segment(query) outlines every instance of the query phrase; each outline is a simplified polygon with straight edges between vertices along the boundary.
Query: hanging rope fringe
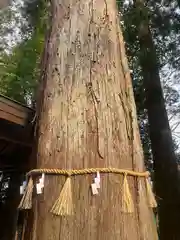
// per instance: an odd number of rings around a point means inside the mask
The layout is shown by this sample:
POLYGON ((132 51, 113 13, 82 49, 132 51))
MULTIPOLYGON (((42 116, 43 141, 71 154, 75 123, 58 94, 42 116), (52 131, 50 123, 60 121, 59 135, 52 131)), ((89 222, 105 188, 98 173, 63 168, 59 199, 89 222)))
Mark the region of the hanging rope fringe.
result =
POLYGON ((127 174, 124 174, 123 186, 122 193, 122 211, 128 213, 132 213, 134 210, 134 206, 132 198, 130 191, 129 186, 127 179, 127 174))
POLYGON ((153 193, 151 185, 148 179, 147 177, 145 181, 146 181, 146 187, 147 193, 148 203, 151 208, 156 208, 157 207, 157 203, 155 199, 155 197, 153 193))
POLYGON ((73 215, 73 210, 72 193, 71 179, 72 178, 68 177, 60 193, 59 197, 56 201, 51 210, 51 213, 61 216, 66 215, 73 215))
POLYGON ((32 177, 30 177, 28 183, 27 188, 26 186, 25 192, 18 207, 20 209, 31 209, 32 207, 32 202, 33 186, 34 188, 33 184, 33 180, 32 177))
POLYGON ((67 176, 67 178, 59 196, 59 197, 54 204, 50 212, 56 215, 73 215, 74 212, 72 198, 72 185, 71 180, 72 176, 76 175, 80 175, 96 173, 106 173, 123 174, 124 178, 123 177, 122 200, 122 211, 128 213, 132 213, 134 210, 134 206, 132 197, 130 191, 127 176, 139 177, 140 178, 145 178, 146 184, 148 203, 150 207, 157 207, 157 204, 151 188, 150 182, 148 180, 149 172, 137 172, 129 170, 114 168, 91 168, 75 170, 57 169, 35 169, 26 174, 28 178, 29 176, 29 181, 24 194, 19 205, 18 209, 31 209, 32 207, 33 182, 32 176, 36 175, 47 174, 58 175, 62 175, 67 176))

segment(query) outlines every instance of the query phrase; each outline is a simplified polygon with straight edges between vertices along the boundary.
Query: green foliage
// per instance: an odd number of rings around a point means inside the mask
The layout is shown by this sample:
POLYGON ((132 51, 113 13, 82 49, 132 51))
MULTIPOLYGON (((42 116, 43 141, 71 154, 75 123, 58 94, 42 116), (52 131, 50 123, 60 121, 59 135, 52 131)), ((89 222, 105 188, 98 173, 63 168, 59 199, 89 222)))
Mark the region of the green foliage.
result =
POLYGON ((1 81, 0 82, 0 92, 20 102, 27 103, 33 99, 34 90, 37 84, 39 76, 39 68, 40 58, 42 50, 44 38, 40 35, 35 33, 28 39, 20 44, 16 48, 15 47, 10 55, 5 53, 1 56, 0 77, 1 81))
MULTIPOLYGON (((44 44, 44 40, 47 20, 47 15, 46 4, 43 5, 41 0, 37 0, 26 4, 15 10, 20 11, 21 9, 21 20, 22 24, 20 26, 21 33, 20 36, 21 41, 17 42, 16 46, 7 52, 6 46, 0 54, 0 93, 9 96, 9 97, 26 104, 31 104, 34 99, 35 92, 37 84, 39 79, 40 71, 40 60, 44 44), (34 7, 32 12, 32 6, 34 7)), ((8 31, 2 27, 2 28, 8 36, 8 31)), ((4 25, 7 27, 8 23, 4 25)), ((11 12, 11 9, 8 10, 11 12)))

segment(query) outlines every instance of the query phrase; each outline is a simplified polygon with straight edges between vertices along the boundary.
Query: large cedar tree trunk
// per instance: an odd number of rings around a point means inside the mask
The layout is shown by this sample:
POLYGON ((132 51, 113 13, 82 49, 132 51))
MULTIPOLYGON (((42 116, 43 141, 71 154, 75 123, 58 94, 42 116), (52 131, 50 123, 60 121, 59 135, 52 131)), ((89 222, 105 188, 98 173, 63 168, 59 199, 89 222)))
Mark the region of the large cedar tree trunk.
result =
MULTIPOLYGON (((46 48, 44 67, 42 99, 39 113, 39 131, 37 163, 37 168, 54 168, 77 169, 96 167, 113 167, 144 171, 143 156, 139 135, 132 89, 124 49, 123 40, 119 26, 120 21, 117 15, 115 0, 52 0, 52 27, 46 48)), ((133 214, 121 213, 121 177, 113 174, 104 174, 102 178, 102 183, 99 195, 93 197, 89 188, 92 181, 92 176, 78 176, 72 178, 73 194, 73 201, 75 205, 75 215, 67 217, 54 217, 50 212, 51 207, 58 196, 65 179, 62 177, 46 176, 45 183, 44 196, 38 196, 34 208, 33 230, 30 239, 37 240, 61 240, 120 240, 138 240, 142 239, 151 240, 157 239, 152 211, 145 201, 139 201, 137 181, 133 177, 129 178, 135 209, 133 214)))
POLYGON ((155 190, 159 206, 158 210, 159 220, 160 240, 169 240, 171 239, 176 240, 180 239, 180 229, 179 225, 180 213, 180 188, 179 186, 180 182, 176 157, 174 150, 173 142, 164 100, 163 93, 160 80, 158 62, 156 56, 156 51, 153 42, 148 20, 148 11, 144 4, 144 0, 135 0, 136 16, 141 16, 138 22, 138 17, 136 18, 140 46, 140 62, 142 69, 144 86, 145 88, 146 102, 146 106, 148 113, 149 126, 154 166, 154 178, 155 190))

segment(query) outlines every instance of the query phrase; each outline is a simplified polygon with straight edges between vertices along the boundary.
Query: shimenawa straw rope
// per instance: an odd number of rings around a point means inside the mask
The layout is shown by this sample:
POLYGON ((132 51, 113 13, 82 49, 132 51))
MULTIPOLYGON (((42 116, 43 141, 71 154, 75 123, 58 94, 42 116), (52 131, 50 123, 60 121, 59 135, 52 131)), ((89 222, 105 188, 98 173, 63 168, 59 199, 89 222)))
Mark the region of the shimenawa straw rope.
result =
POLYGON ((27 176, 39 174, 46 173, 44 174, 62 175, 68 176, 79 175, 90 174, 99 172, 102 173, 112 173, 121 174, 125 174, 137 177, 149 177, 149 173, 148 171, 144 172, 137 172, 129 170, 114 168, 108 167, 110 168, 96 168, 78 169, 74 170, 58 169, 37 169, 31 170, 31 171, 27 173, 27 176))
POLYGON ((114 168, 91 168, 75 170, 57 169, 34 169, 27 173, 27 177, 29 177, 29 181, 25 191, 25 193, 20 203, 19 208, 22 209, 28 209, 32 208, 33 181, 32 176, 38 175, 44 173, 44 174, 61 175, 67 176, 67 178, 64 185, 58 198, 51 209, 51 213, 58 215, 73 215, 72 188, 71 180, 72 176, 79 175, 90 174, 99 172, 100 173, 107 173, 122 174, 124 175, 122 193, 122 211, 129 213, 132 213, 134 210, 134 206, 128 183, 127 176, 142 177, 146 178, 146 187, 148 200, 150 207, 156 207, 156 202, 152 191, 151 186, 148 180, 149 172, 137 172, 129 170, 114 168))

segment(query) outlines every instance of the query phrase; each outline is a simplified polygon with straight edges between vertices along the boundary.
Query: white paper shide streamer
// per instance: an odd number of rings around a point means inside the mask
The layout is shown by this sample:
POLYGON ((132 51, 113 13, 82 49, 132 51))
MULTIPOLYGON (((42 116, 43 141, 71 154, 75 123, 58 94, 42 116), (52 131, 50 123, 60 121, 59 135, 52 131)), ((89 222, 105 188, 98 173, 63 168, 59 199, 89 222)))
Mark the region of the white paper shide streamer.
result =
POLYGON ((94 181, 91 185, 92 194, 95 195, 97 195, 99 193, 98 190, 99 188, 100 190, 100 174, 101 173, 97 172, 96 177, 95 176, 94 181))

